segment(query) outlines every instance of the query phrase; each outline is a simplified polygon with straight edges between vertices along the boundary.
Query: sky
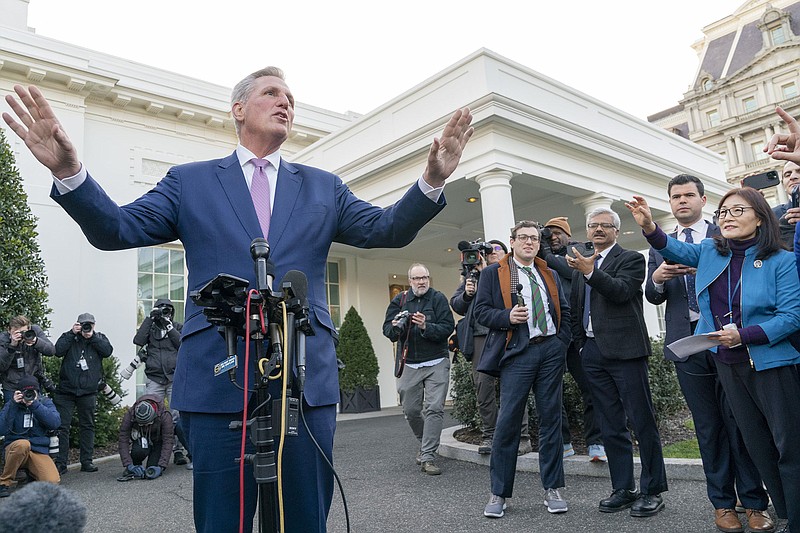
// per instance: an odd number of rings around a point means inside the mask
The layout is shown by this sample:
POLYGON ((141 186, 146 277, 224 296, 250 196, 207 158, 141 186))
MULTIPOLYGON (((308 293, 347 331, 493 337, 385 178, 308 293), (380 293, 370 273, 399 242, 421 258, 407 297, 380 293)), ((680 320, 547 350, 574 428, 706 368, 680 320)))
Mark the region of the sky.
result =
POLYGON ((97 0, 29 0, 29 24, 38 34, 228 87, 252 71, 271 64, 283 68, 295 98, 301 102, 339 112, 366 113, 484 47, 641 118, 676 105, 693 80, 699 61, 691 45, 703 36, 702 28, 733 13, 745 0, 674 0, 668 3, 631 0, 554 2, 539 0, 405 0, 401 2, 342 0, 297 0, 282 3, 258 0, 140 0, 122 3, 97 0))

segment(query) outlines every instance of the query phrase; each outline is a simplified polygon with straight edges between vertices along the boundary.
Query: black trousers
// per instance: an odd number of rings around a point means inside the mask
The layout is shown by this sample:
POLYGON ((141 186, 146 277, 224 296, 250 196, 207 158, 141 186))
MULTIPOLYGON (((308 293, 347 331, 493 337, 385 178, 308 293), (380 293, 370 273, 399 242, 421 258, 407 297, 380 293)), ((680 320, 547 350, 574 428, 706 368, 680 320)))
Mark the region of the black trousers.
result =
POLYGON ((131 458, 134 465, 142 465, 146 458, 146 467, 154 466, 158 466, 161 454, 162 446, 162 442, 152 443, 154 442, 149 442, 147 448, 142 447, 141 438, 133 441, 131 448, 131 458))
POLYGON ((717 374, 717 366, 710 351, 690 355, 687 361, 675 361, 677 378, 692 415, 706 479, 707 494, 715 509, 731 509, 735 506, 737 494, 743 506, 748 509, 766 510, 768 503, 768 497, 763 487, 761 477, 752 459, 748 453, 717 374))
POLYGON ((632 440, 625 421, 629 419, 638 439, 642 466, 639 489, 645 494, 659 494, 668 490, 662 448, 649 386, 647 357, 627 360, 612 360, 604 357, 594 339, 589 337, 581 352, 584 368, 591 387, 595 408, 597 412, 609 466, 613 489, 635 489, 632 440))
POLYGON ((779 518, 788 518, 790 530, 800 531, 800 421, 797 416, 800 405, 800 369, 795 365, 780 367, 756 372, 748 362, 734 364, 718 363, 718 375, 726 393, 734 416, 741 431, 744 442, 763 479, 779 518))
POLYGON ((91 394, 80 396, 68 393, 55 392, 53 400, 61 419, 61 425, 59 429, 59 453, 55 459, 55 463, 60 466, 66 466, 68 461, 69 445, 69 435, 73 414, 76 409, 80 426, 79 436, 80 454, 80 461, 83 466, 92 462, 95 435, 94 428, 94 419, 96 403, 96 394, 91 394))
MULTIPOLYGON (((597 421, 593 404, 590 386, 581 359, 580 353, 573 341, 568 348, 566 358, 567 370, 572 376, 580 391, 583 405, 583 427, 586 446, 592 445, 603 444, 601 434, 599 422, 597 421)), ((572 437, 566 409, 562 407, 562 439, 565 444, 572 442, 572 437)))

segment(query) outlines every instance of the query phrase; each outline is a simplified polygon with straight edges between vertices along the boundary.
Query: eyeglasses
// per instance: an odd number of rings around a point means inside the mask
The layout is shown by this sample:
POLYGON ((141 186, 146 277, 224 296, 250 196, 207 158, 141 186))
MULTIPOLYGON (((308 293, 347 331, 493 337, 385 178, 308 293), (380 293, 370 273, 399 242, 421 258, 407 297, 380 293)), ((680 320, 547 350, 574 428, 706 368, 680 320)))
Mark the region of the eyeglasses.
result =
POLYGON ((594 222, 592 223, 588 223, 587 226, 588 229, 595 229, 599 227, 601 227, 604 229, 614 229, 617 227, 613 224, 609 223, 598 223, 594 222))
POLYGON ((496 244, 493 248, 494 252, 504 252, 504 250, 501 246, 497 245, 496 244))
POLYGON ((729 215, 734 218, 738 217, 742 215, 746 209, 755 209, 752 207, 742 207, 738 206, 727 209, 720 209, 714 212, 714 214, 717 219, 721 219, 725 218, 729 215))
POLYGON ((426 275, 427 276, 415 276, 408 278, 412 281, 414 281, 416 282, 428 280, 431 277, 426 275))
POLYGON ((519 241, 520 241, 524 243, 530 242, 535 243, 540 241, 539 237, 535 235, 523 235, 519 234, 513 239, 519 241))

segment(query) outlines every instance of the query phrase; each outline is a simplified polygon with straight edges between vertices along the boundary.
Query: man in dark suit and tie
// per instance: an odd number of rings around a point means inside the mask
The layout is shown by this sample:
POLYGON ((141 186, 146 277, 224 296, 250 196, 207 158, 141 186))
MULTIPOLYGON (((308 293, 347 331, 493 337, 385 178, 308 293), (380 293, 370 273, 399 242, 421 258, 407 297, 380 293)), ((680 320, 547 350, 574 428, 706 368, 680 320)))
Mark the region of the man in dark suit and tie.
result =
POLYGON ((613 491, 610 497, 599 502, 600 512, 617 512, 630 507, 630 516, 639 517, 653 516, 662 510, 664 505, 661 493, 668 489, 660 439, 649 386, 647 358, 652 353, 643 315, 642 285, 645 274, 645 260, 640 253, 624 249, 616 243, 620 226, 619 216, 609 208, 597 208, 587 215, 587 235, 594 245, 596 253, 590 257, 583 257, 573 248, 574 257, 569 257, 568 262, 574 269, 571 293, 571 312, 574 340, 581 348, 581 356, 599 418, 609 466, 613 491), (639 492, 635 486, 631 435, 626 427, 629 419, 638 438, 642 467, 639 492))
MULTIPOLYGON (((256 283, 250 244, 254 238, 268 238, 276 280, 294 268, 307 275, 310 322, 316 335, 308 337, 304 413, 311 432, 331 461, 336 405, 339 399, 334 339, 336 332, 328 311, 324 281, 326 260, 331 243, 338 242, 364 248, 406 246, 418 230, 445 206, 442 190, 446 178, 455 170, 463 149, 473 132, 469 109, 458 110, 448 122, 441 138, 433 141, 423 175, 394 206, 382 209, 356 198, 339 177, 316 168, 289 163, 280 156, 280 146, 289 137, 294 117, 294 98, 280 69, 271 66, 245 77, 233 90, 231 111, 240 141, 234 153, 222 159, 174 166, 155 188, 130 204, 119 207, 80 164, 76 150, 39 89, 14 87, 19 101, 10 95, 5 98, 21 122, 4 113, 3 118, 54 177, 53 198, 77 221, 91 243, 100 249, 113 250, 156 245, 180 239, 187 253, 188 291, 197 290, 222 271, 256 283)), ((225 376, 215 377, 213 367, 228 354, 224 340, 206 320, 200 308, 187 298, 183 335, 174 382, 173 407, 181 411, 183 427, 193 455, 195 526, 202 533, 221 533, 238 531, 239 477, 235 458, 239 456, 240 434, 227 428, 230 421, 241 420, 245 400, 225 376)), ((298 437, 287 437, 283 452, 283 489, 286 531, 308 532, 324 531, 333 491, 333 475, 301 423, 298 437)), ((244 531, 251 531, 257 493, 251 466, 244 471, 244 531)), ((235 370, 239 384, 255 375, 252 366, 235 370)), ((273 381, 271 392, 276 397, 278 380, 273 381)), ((239 342, 238 353, 244 353, 244 342, 239 342)))
MULTIPOLYGON (((753 531, 771 531, 774 526, 767 512, 768 498, 757 470, 745 447, 724 393, 718 381, 716 365, 709 351, 704 351, 681 359, 665 346, 664 351, 665 358, 675 362, 678 381, 692 414, 707 483, 707 494, 715 510, 715 524, 722 532, 742 531, 742 525, 735 511, 737 493, 747 513, 749 527, 753 531)), ((666 330, 665 345, 693 334, 700 316, 695 291, 694 269, 683 265, 664 262, 662 255, 651 248, 649 259, 645 295, 649 302, 656 305, 666 302, 666 330)), ((682 241, 696 243, 720 234, 719 227, 702 219, 702 210, 706 203, 703 183, 695 176, 682 174, 672 178, 668 185, 669 203, 678 225, 672 236, 682 241)))

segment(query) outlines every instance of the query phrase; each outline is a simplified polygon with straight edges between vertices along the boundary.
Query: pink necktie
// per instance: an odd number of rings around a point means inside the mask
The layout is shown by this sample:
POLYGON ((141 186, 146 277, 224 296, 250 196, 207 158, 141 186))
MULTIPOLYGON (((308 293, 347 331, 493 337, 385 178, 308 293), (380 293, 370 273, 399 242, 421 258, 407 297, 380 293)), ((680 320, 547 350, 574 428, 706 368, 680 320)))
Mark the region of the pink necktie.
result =
POLYGON ((256 158, 249 160, 255 165, 255 169, 250 190, 256 213, 261 226, 264 238, 268 239, 271 215, 270 190, 269 180, 264 169, 271 163, 268 160, 256 158))

